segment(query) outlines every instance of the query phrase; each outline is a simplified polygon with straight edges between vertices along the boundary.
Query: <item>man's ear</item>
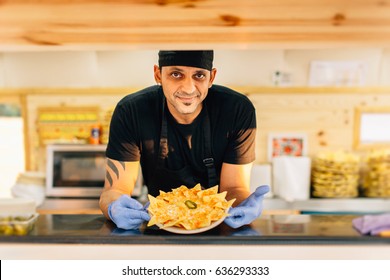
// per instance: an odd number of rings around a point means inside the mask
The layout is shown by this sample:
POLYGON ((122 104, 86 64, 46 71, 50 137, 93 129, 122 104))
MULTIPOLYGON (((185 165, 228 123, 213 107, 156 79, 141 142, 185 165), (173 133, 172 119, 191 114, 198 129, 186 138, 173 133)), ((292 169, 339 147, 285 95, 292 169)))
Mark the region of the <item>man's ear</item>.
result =
POLYGON ((217 70, 218 69, 214 68, 210 71, 210 75, 209 88, 211 87, 216 76, 217 70))
POLYGON ((154 65, 154 78, 156 82, 156 83, 160 85, 161 83, 161 73, 160 69, 158 65, 154 65))

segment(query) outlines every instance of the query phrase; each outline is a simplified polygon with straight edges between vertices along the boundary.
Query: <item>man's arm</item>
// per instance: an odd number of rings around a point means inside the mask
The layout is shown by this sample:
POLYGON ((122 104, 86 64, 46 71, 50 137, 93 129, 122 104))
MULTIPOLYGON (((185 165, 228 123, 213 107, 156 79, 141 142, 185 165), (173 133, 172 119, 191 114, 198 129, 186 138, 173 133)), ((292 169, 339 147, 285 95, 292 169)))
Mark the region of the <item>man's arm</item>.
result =
POLYGON ((224 163, 222 167, 221 178, 220 191, 228 191, 227 199, 237 198, 233 206, 229 211, 229 216, 223 221, 232 228, 237 228, 249 224, 260 216, 263 208, 263 200, 264 196, 269 190, 269 186, 266 185, 257 187, 255 191, 250 195, 250 175, 252 164, 238 165, 226 164, 224 163))
POLYGON ((139 161, 129 162, 118 161, 113 159, 107 158, 106 163, 106 172, 104 188, 100 197, 99 205, 101 210, 106 217, 106 218, 110 219, 108 213, 108 207, 110 203, 116 200, 124 194, 131 195, 133 191, 138 175, 139 167, 139 161))
POLYGON ((249 196, 250 192, 250 176, 253 163, 245 164, 233 164, 223 163, 221 172, 220 181, 220 192, 227 191, 227 195, 226 199, 229 200, 235 198, 237 198, 233 206, 235 206, 239 204, 249 196))

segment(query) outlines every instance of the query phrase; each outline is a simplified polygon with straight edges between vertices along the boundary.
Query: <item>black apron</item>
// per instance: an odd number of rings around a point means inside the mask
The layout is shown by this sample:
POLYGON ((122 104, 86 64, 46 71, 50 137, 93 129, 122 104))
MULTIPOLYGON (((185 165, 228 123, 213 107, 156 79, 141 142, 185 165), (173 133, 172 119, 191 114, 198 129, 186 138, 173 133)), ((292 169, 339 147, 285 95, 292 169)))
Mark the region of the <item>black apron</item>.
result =
MULTIPOLYGON (((166 101, 163 97, 162 114, 162 123, 158 156, 157 161, 157 166, 148 185, 149 193, 153 196, 159 195, 159 190, 167 192, 182 185, 192 188, 199 183, 195 177, 190 166, 184 166, 182 169, 173 171, 164 167, 164 161, 168 154, 168 134, 167 119, 165 111, 166 109, 166 101)), ((207 186, 201 186, 207 188, 212 187, 219 184, 219 178, 218 180, 211 151, 211 133, 209 116, 206 108, 203 108, 205 112, 203 121, 204 137, 204 151, 203 162, 207 169, 208 178, 207 182, 208 182, 207 186)), ((203 106, 207 106, 204 103, 203 106)))

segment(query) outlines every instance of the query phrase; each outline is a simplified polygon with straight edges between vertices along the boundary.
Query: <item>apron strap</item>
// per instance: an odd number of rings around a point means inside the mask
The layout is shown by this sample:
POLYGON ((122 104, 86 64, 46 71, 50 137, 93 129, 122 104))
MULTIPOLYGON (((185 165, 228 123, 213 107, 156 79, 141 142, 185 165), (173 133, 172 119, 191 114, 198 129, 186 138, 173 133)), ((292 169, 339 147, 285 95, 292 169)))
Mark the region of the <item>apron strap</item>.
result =
POLYGON ((167 157, 168 153, 168 135, 167 120, 165 112, 165 105, 166 99, 165 101, 165 97, 163 94, 162 116, 161 133, 160 137, 160 141, 159 152, 158 161, 157 165, 162 168, 164 164, 164 159, 167 157))
POLYGON ((205 112, 204 123, 204 141, 205 157, 203 160, 203 162, 207 169, 208 177, 208 187, 212 187, 216 185, 218 185, 218 181, 216 171, 214 164, 214 158, 212 157, 211 144, 211 130, 210 121, 208 113, 205 102, 203 105, 204 107, 205 112))

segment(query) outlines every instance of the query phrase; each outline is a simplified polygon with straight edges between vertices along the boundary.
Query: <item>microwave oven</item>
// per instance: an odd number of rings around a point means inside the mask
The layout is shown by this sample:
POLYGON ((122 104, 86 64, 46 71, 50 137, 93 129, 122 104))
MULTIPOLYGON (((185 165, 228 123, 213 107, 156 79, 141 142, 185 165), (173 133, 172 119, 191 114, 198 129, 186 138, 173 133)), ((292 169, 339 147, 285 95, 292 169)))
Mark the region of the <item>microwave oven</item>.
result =
MULTIPOLYGON (((98 198, 103 190, 106 172, 105 168, 106 160, 106 145, 70 144, 52 144, 47 146, 46 150, 47 154, 46 161, 46 197, 89 198, 98 198)), ((139 170, 137 180, 133 191, 132 196, 139 197, 145 188, 143 188, 143 178, 141 170, 139 170)))
POLYGON ((106 145, 66 144, 53 144, 46 147, 46 197, 86 197, 94 198, 99 197, 103 189, 105 177, 105 166, 106 158, 105 153, 106 149, 106 145))

